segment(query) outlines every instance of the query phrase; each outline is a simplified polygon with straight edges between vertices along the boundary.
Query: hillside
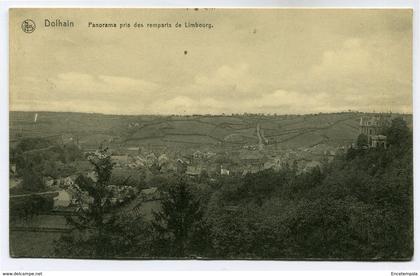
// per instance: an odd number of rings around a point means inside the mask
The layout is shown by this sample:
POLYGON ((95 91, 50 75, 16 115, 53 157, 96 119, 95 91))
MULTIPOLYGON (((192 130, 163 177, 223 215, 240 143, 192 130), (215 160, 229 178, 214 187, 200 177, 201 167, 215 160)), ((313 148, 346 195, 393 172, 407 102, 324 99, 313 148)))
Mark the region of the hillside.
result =
MULTIPOLYGON (((263 141, 267 149, 306 148, 321 144, 335 147, 348 144, 355 140, 359 132, 358 127, 360 117, 368 114, 355 112, 301 115, 284 115, 270 116, 258 115, 206 116, 163 116, 143 115, 133 116, 75 113, 37 112, 38 116, 35 123, 35 112, 10 112, 10 137, 11 145, 24 137, 47 137, 61 141, 71 140, 76 141, 85 149, 97 147, 100 143, 105 143, 111 147, 128 147, 157 146, 182 149, 187 148, 209 148, 213 149, 228 148, 242 148, 248 146, 257 145, 263 141), (258 139, 257 124, 259 126, 262 139, 258 139)), ((411 123, 411 116, 405 115, 406 119, 411 123)))

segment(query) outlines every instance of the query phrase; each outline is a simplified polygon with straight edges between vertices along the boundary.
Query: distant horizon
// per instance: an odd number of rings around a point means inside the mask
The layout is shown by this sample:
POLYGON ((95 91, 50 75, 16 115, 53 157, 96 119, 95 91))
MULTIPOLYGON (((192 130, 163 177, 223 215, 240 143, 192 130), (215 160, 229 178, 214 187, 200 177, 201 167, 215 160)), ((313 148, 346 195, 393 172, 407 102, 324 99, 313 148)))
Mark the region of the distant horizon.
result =
POLYGON ((166 114, 160 113, 148 114, 144 113, 132 114, 105 113, 97 112, 67 111, 60 111, 38 110, 10 110, 9 108, 9 112, 36 113, 63 113, 86 114, 98 115, 121 116, 182 116, 238 116, 251 115, 274 116, 286 116, 290 115, 303 116, 308 115, 329 114, 352 113, 377 114, 388 114, 413 115, 413 113, 400 112, 386 111, 388 112, 376 111, 365 111, 351 110, 347 110, 332 112, 303 113, 254 113, 250 112, 238 113, 196 113, 174 114, 166 114))

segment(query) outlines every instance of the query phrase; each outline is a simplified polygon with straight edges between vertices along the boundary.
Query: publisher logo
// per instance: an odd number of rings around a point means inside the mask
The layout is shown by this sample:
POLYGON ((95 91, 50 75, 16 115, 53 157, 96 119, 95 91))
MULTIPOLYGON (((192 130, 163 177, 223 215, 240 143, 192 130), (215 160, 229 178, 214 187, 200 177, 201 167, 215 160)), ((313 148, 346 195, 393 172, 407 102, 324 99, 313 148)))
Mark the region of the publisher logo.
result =
POLYGON ((27 19, 23 21, 21 26, 22 30, 26 33, 31 33, 35 31, 36 27, 36 25, 34 21, 30 19, 27 19))

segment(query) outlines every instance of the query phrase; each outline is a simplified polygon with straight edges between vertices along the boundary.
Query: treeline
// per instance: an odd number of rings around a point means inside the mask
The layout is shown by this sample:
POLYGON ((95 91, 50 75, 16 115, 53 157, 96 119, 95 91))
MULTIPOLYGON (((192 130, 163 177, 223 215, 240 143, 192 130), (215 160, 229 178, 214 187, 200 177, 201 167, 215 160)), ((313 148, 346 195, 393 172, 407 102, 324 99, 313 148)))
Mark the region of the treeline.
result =
POLYGON ((385 130, 388 140, 388 148, 364 148, 350 149, 345 155, 337 157, 333 162, 323 168, 317 168, 307 173, 299 173, 293 168, 286 167, 278 172, 268 170, 240 177, 224 177, 215 182, 205 177, 195 180, 180 178, 169 185, 161 185, 162 203, 161 211, 155 212, 153 221, 147 221, 133 213, 117 213, 107 210, 106 197, 102 187, 106 187, 112 168, 104 151, 92 160, 99 176, 99 182, 81 185, 96 199, 89 207, 76 216, 80 222, 72 221, 77 229, 56 243, 56 256, 94 258, 188 258, 243 259, 252 258, 275 259, 307 259, 388 260, 406 260, 412 257, 413 251, 412 134, 402 119, 394 119, 391 126, 385 130))
POLYGON ((16 174, 23 179, 21 190, 25 191, 36 192, 44 190, 43 177, 47 177, 56 178, 70 175, 79 171, 72 163, 79 160, 84 160, 83 153, 76 145, 71 143, 67 144, 59 144, 43 138, 26 138, 21 140, 17 146, 10 151, 10 163, 15 164, 16 168, 16 174))

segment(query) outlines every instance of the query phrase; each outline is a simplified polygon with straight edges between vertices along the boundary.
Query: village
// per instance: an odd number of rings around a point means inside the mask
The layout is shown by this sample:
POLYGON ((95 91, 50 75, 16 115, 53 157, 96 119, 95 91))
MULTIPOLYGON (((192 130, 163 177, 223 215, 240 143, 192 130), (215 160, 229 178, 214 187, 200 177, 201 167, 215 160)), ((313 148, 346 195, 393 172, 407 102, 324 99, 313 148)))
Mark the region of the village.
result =
MULTIPOLYGON (((152 219, 152 214, 160 209, 160 203, 161 198, 160 189, 162 185, 166 185, 164 179, 170 179, 176 176, 185 176, 198 183, 204 178, 211 183, 216 183, 222 178, 237 178, 267 170, 278 171, 285 167, 292 168, 298 173, 304 173, 309 172, 315 168, 322 170, 325 165, 333 161, 336 156, 343 155, 350 147, 357 147, 356 141, 338 146, 333 146, 326 143, 317 143, 309 147, 281 148, 270 144, 270 139, 266 138, 262 127, 258 124, 256 128, 257 144, 247 144, 234 148, 192 148, 181 150, 164 146, 142 145, 136 146, 116 147, 113 140, 103 141, 101 145, 109 148, 113 165, 113 177, 110 184, 107 188, 112 192, 111 204, 116 212, 140 214, 148 220, 152 219)), ((42 176, 44 191, 20 194, 13 191, 18 191, 23 181, 22 176, 17 173, 15 163, 10 165, 10 176, 11 202, 18 202, 32 196, 40 196, 52 199, 52 205, 40 214, 48 222, 52 215, 56 220, 58 216, 74 213, 79 208, 88 208, 93 199, 76 185, 80 176, 86 181, 93 183, 97 182, 97 176, 87 160, 76 160, 70 163, 75 168, 64 175, 55 178, 50 176, 42 176)), ((367 147, 381 147, 386 148, 386 136, 381 134, 381 129, 389 124, 391 117, 377 116, 363 117, 359 118, 359 129, 355 135, 364 134, 367 139, 367 147)), ((27 221, 23 224, 21 220, 12 221, 11 231, 26 232, 41 231, 51 231, 44 227, 38 214, 35 226, 25 227, 21 225, 31 225, 27 221)), ((61 136, 62 145, 66 147, 72 147, 86 154, 93 150, 84 148, 78 144, 78 140, 70 135, 61 136)), ((61 228, 53 227, 57 231, 69 231, 69 225, 62 221, 61 228)), ((135 127, 135 123, 128 126, 135 127)))
MULTIPOLYGON (((185 175, 191 178, 199 177, 205 175, 215 182, 218 177, 241 176, 269 169, 276 171, 280 170, 283 166, 295 167, 298 172, 307 172, 316 167, 322 168, 324 164, 332 161, 336 155, 342 154, 350 147, 354 147, 356 142, 336 147, 321 143, 308 148, 304 147, 276 150, 270 146, 269 141, 264 135, 258 123, 257 130, 258 144, 244 145, 239 149, 227 151, 222 149, 217 152, 195 150, 191 149, 185 152, 181 152, 165 147, 156 147, 144 146, 119 148, 115 150, 112 149, 112 143, 107 144, 111 149, 111 159, 114 165, 114 171, 130 172, 142 175, 145 183, 150 183, 150 179, 157 175, 169 175, 174 174, 185 175)), ((73 174, 54 178, 45 175, 42 179, 47 190, 58 192, 54 200, 54 209, 75 206, 78 189, 75 183, 76 179, 81 173, 91 180, 96 182, 96 178, 87 161, 79 161, 78 170, 73 174)), ((370 147, 386 146, 386 137, 380 134, 380 129, 388 124, 389 120, 382 116, 374 117, 360 117, 359 133, 367 135, 370 147)), ((119 204, 132 199, 139 195, 143 197, 157 191, 156 187, 150 186, 140 190, 136 187, 119 184, 109 186, 114 192, 113 204, 119 204)), ((10 164, 10 188, 18 187, 22 180, 16 173, 16 164, 10 164)), ((67 144, 77 144, 77 140, 67 136, 65 142, 67 144)), ((153 198, 159 198, 155 194, 153 198)), ((86 203, 90 202, 87 198, 86 203)))

